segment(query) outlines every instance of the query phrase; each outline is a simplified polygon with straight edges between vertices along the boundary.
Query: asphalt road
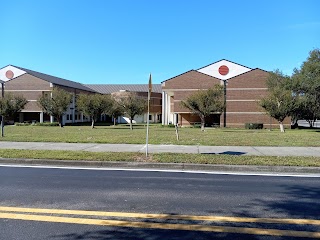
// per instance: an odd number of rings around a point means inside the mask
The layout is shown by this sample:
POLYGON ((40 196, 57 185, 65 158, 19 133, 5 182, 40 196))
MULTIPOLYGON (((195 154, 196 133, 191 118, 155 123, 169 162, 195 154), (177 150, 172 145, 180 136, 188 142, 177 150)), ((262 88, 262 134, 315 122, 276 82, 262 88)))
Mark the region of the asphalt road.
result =
POLYGON ((309 238, 312 233, 320 232, 320 222, 304 224, 283 222, 279 223, 270 223, 270 219, 320 219, 320 178, 221 175, 186 173, 127 171, 80 170, 0 167, 0 239, 56 239, 60 240, 75 239, 195 239, 293 239, 296 231, 303 232, 309 238), (89 210, 98 216, 87 216, 79 210, 89 210), (53 208, 55 211, 64 210, 76 210, 72 214, 68 212, 50 212, 53 208), (154 217, 137 215, 133 213, 154 214, 154 217), (109 212, 117 213, 123 213, 124 216, 111 216, 109 212), (224 217, 228 220, 218 221, 213 219, 217 217, 224 217), (198 216, 209 216, 211 220, 203 220, 198 216), (280 230, 280 236, 273 236, 276 230, 280 230), (49 212, 43 213, 37 213, 38 208, 49 212), (108 212, 106 216, 98 215, 102 212, 108 212), (202 230, 209 225, 210 229, 202 230), (184 219, 179 215, 187 215, 184 219), (244 233, 248 228, 250 233, 244 233), (295 233, 290 238, 290 232, 295 233), (266 228, 267 234, 262 233, 266 228), (80 219, 77 223, 74 218, 80 219), (198 230, 194 229, 200 226, 198 230))

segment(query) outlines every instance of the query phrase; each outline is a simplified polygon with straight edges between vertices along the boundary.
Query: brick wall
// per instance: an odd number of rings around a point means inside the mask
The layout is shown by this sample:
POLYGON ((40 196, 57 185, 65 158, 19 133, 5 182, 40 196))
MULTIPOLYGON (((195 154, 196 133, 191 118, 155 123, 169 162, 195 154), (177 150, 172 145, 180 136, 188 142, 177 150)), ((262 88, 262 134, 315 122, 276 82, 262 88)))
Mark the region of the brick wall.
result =
POLYGON ((248 72, 232 78, 228 80, 228 88, 267 88, 266 83, 266 81, 269 75, 269 73, 265 71, 259 69, 255 69, 248 72))
POLYGON ((267 94, 267 89, 256 89, 252 88, 244 89, 242 88, 238 89, 232 88, 234 89, 230 89, 228 85, 227 92, 227 100, 256 100, 266 96, 267 94))
POLYGON ((42 108, 40 108, 35 100, 38 100, 40 96, 42 96, 43 92, 47 92, 51 91, 50 83, 48 82, 33 76, 29 74, 24 74, 20 76, 5 83, 5 92, 7 92, 11 93, 15 95, 20 95, 24 97, 29 101, 26 105, 22 112, 40 112, 42 108))
MULTIPOLYGON (((244 127, 245 123, 255 122, 264 123, 265 127, 270 124, 270 118, 259 105, 259 100, 268 94, 266 83, 269 73, 260 69, 254 69, 248 72, 232 78, 227 81, 227 127, 244 127)), ((195 92, 199 89, 207 89, 214 86, 216 84, 222 84, 220 80, 202 73, 192 70, 164 82, 163 89, 165 91, 173 92, 173 97, 171 97, 171 112, 179 113, 179 123, 183 125, 188 125, 193 122, 201 121, 196 115, 188 114, 189 110, 181 106, 180 102, 195 92)), ((273 118, 270 126, 276 127, 279 125, 273 118)), ((284 123, 288 126, 290 123, 290 118, 287 118, 284 123)), ((220 125, 223 125, 223 114, 220 119, 220 125)))
MULTIPOLYGON (((264 128, 269 128, 271 123, 271 128, 277 128, 279 127, 279 123, 273 118, 264 113, 258 114, 249 114, 251 113, 245 114, 234 114, 230 113, 229 115, 227 112, 227 126, 230 127, 237 127, 244 128, 245 123, 262 123, 264 124, 264 128)), ((286 118, 283 123, 287 126, 291 126, 291 122, 290 118, 286 118)))
POLYGON ((6 91, 15 90, 44 90, 49 91, 51 90, 50 85, 50 83, 41 79, 40 79, 29 74, 24 74, 20 76, 5 83, 5 89, 6 91))
POLYGON ((211 76, 192 70, 185 73, 175 77, 168 80, 163 83, 162 87, 164 90, 169 89, 207 89, 214 86, 216 84, 220 84, 220 80, 211 76))

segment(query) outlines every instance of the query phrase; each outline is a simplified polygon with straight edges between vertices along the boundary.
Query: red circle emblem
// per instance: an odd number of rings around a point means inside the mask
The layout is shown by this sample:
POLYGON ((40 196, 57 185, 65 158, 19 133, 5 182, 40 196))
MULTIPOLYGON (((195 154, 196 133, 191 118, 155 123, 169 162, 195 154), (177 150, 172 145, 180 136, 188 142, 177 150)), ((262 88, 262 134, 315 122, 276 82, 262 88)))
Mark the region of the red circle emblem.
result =
POLYGON ((7 75, 5 76, 9 79, 12 79, 14 77, 14 73, 10 70, 8 70, 5 75, 7 75))
POLYGON ((229 72, 229 68, 227 66, 223 65, 219 67, 219 70, 218 70, 221 75, 227 75, 229 72))

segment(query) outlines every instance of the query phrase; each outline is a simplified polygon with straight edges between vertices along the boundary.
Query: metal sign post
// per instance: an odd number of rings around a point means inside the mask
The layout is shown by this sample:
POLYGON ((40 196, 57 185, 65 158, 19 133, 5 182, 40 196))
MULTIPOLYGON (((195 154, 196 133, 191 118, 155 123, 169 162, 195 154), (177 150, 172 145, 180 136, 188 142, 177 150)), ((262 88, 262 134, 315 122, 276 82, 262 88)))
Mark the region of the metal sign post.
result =
MULTIPOLYGON (((4 116, 1 116, 1 137, 4 137, 4 116)), ((4 81, 0 80, 1 86, 2 87, 1 92, 2 92, 1 95, 3 99, 4 97, 4 81)))
POLYGON ((147 117, 147 125, 146 142, 146 159, 148 156, 148 148, 149 132, 149 121, 150 107, 150 103, 152 88, 152 81, 151 72, 149 78, 148 95, 148 102, 147 106, 148 104, 147 117))

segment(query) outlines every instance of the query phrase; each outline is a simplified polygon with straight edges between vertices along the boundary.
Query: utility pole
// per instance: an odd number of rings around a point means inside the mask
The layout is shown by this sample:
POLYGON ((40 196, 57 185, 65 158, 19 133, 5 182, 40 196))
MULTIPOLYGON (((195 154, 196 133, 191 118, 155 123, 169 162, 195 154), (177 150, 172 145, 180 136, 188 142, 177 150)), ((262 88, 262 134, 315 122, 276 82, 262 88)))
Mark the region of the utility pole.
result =
MULTIPOLYGON (((4 116, 1 116, 1 137, 4 137, 4 116)), ((2 93, 1 95, 3 100, 4 96, 4 81, 0 80, 1 85, 1 89, 2 93)))
POLYGON ((226 81, 228 80, 223 80, 224 84, 224 119, 223 126, 225 129, 226 125, 226 81))
POLYGON ((148 99, 147 103, 148 107, 147 114, 147 125, 146 142, 146 158, 148 158, 148 148, 149 132, 149 121, 150 107, 150 103, 152 88, 152 81, 151 72, 149 77, 148 94, 148 99))

